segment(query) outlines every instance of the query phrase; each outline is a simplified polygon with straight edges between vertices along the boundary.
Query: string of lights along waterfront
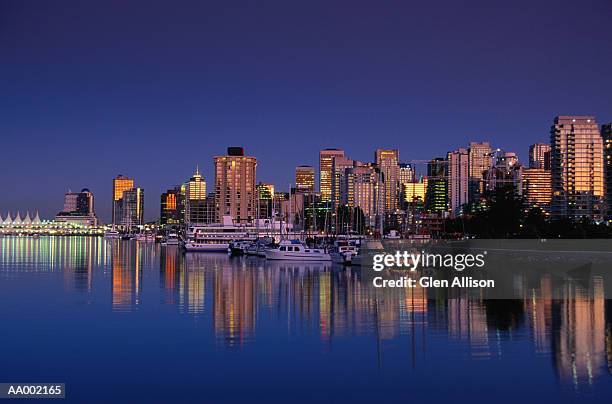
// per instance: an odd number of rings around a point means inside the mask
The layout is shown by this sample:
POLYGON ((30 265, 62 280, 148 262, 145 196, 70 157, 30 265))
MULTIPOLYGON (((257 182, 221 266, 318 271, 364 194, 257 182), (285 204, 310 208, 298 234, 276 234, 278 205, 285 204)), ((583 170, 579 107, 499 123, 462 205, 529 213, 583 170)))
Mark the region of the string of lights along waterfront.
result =
POLYGON ((352 160, 342 148, 325 148, 320 151, 318 173, 314 166, 296 164, 294 181, 290 189, 257 179, 257 157, 248 155, 243 147, 228 147, 227 153, 213 157, 214 177, 211 187, 196 166, 193 174, 161 193, 159 202, 150 202, 149 195, 145 203, 160 203, 159 219, 151 223, 144 221, 145 190, 137 185, 137 180, 123 173, 112 179, 111 221, 104 227, 94 211, 94 193, 88 189, 65 193, 62 210, 52 220, 41 220, 37 212, 6 212, 0 219, 1 232, 40 232, 98 234, 110 226, 120 232, 148 226, 169 230, 191 225, 206 225, 220 222, 229 215, 236 224, 252 223, 258 219, 275 220, 291 224, 296 231, 373 234, 395 230, 405 234, 425 234, 435 238, 466 233, 466 222, 489 214, 489 218, 499 219, 499 207, 514 210, 532 223, 562 221, 589 223, 601 226, 612 222, 612 123, 599 125, 594 116, 559 116, 553 119, 548 141, 537 139, 528 148, 528 163, 521 162, 515 151, 500 150, 487 141, 473 141, 425 161, 405 160, 398 149, 374 149, 372 162, 352 160))

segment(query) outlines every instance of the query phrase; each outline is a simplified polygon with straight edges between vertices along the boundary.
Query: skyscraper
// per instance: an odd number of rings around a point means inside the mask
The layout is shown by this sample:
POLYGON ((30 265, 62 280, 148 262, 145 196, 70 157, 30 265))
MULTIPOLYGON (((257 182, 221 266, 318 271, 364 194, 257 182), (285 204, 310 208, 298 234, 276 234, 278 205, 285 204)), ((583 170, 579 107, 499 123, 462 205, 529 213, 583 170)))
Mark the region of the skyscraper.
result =
POLYGON ((367 221, 367 225, 371 226, 375 225, 375 221, 377 213, 377 202, 378 180, 379 176, 374 167, 366 165, 360 165, 346 169, 345 174, 346 178, 342 186, 343 188, 341 202, 346 205, 352 208, 359 207, 362 211, 367 221))
POLYGON ((553 218, 568 217, 572 219, 578 219, 586 217, 596 220, 602 220, 604 211, 604 176, 603 143, 599 128, 593 116, 557 116, 551 129, 551 151, 552 197, 551 214, 553 218))
POLYGON ((606 220, 612 220, 612 123, 602 125, 601 133, 602 133, 604 152, 605 187, 606 216, 606 220))
POLYGON ((136 226, 140 226, 144 224, 144 189, 135 187, 124 191, 119 202, 119 207, 118 211, 121 212, 121 220, 120 224, 126 228, 130 228, 136 226))
POLYGON ((134 180, 123 175, 119 175, 113 179, 112 202, 112 224, 114 225, 121 224, 122 219, 122 215, 119 210, 120 202, 123 196, 123 192, 130 189, 134 187, 134 180))
POLYGON ((424 177, 418 182, 409 182, 401 184, 402 188, 402 193, 404 198, 404 202, 408 204, 412 204, 420 206, 424 206, 427 197, 428 185, 428 177, 424 177))
POLYGON ((463 206, 468 202, 469 152, 464 148, 460 148, 447 154, 448 168, 448 201, 451 214, 454 217, 461 214, 463 206))
POLYGON ((206 190, 206 183, 199 171, 199 167, 196 167, 196 171, 187 183, 185 190, 185 223, 195 225, 207 224, 206 217, 206 199, 207 195, 206 190))
POLYGON ((331 201, 332 195, 333 169, 333 159, 336 157, 344 157, 344 151, 337 149, 328 148, 320 151, 319 172, 320 170, 319 181, 319 186, 321 197, 321 201, 325 203, 331 201))
POLYGON ((79 192, 69 192, 65 194, 64 201, 63 210, 56 215, 56 220, 59 221, 75 223, 94 226, 98 225, 98 220, 95 214, 94 207, 94 195, 86 187, 79 192))
POLYGON ((523 168, 520 175, 521 179, 522 193, 527 209, 536 208, 541 208, 546 214, 550 213, 550 206, 552 193, 551 184, 551 172, 542 168, 533 168, 525 169, 523 168))
POLYGON ((406 163, 400 163, 399 166, 399 180, 400 184, 414 182, 415 180, 415 173, 412 164, 406 163))
POLYGON ((427 165, 428 188, 425 203, 425 208, 430 212, 442 213, 448 211, 447 200, 447 189, 448 187, 446 171, 447 173, 447 161, 442 158, 433 158, 427 165))
POLYGON ((354 166, 354 161, 350 159, 343 157, 337 156, 332 159, 332 196, 331 198, 334 211, 338 208, 341 198, 342 183, 346 181, 345 174, 345 170, 354 166))
POLYGON ((243 148, 239 147, 229 147, 227 155, 223 156, 217 156, 214 158, 215 170, 215 203, 217 207, 217 216, 216 220, 220 222, 223 216, 230 215, 237 223, 252 221, 256 216, 256 207, 257 199, 255 183, 256 183, 256 174, 257 158, 245 156, 243 148))
POLYGON ((550 144, 542 143, 538 143, 530 145, 529 150, 529 168, 538 168, 550 170, 550 151, 551 149, 550 144))
POLYGON ((314 167, 306 165, 303 165, 296 167, 295 176, 296 191, 301 192, 314 193, 315 176, 315 172, 314 167))
POLYGON ((273 204, 275 194, 274 185, 269 183, 259 182, 256 187, 257 191, 257 198, 259 206, 258 209, 258 218, 263 219, 268 219, 273 217, 274 203, 273 204))
POLYGON ((492 151, 489 142, 484 142, 480 143, 476 142, 470 142, 468 151, 469 153, 469 161, 468 165, 469 173, 469 186, 468 197, 470 202, 478 202, 484 190, 483 173, 491 167, 492 163, 492 151))
POLYGON ((179 185, 170 189, 160 195, 160 224, 163 226, 170 226, 183 224, 185 220, 185 199, 186 185, 179 185))
POLYGON ((390 150, 380 149, 375 150, 375 161, 381 172, 383 177, 384 187, 384 209, 385 213, 393 213, 398 208, 399 190, 399 153, 397 149, 390 150))

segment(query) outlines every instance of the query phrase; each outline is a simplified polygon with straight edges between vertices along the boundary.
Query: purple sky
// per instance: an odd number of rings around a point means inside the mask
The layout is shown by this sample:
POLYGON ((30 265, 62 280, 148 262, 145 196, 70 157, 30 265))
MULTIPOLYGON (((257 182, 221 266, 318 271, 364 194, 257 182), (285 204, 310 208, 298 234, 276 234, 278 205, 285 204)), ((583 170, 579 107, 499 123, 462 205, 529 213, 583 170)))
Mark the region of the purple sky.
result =
POLYGON ((111 179, 119 173, 130 175, 145 189, 146 219, 153 219, 159 215, 159 194, 166 188, 189 178, 198 162, 208 184, 213 184, 212 156, 225 153, 226 146, 239 145, 259 159, 258 180, 273 182, 285 189, 292 180, 295 165, 317 163, 319 148, 342 147, 352 159, 372 160, 375 147, 399 147, 402 161, 430 159, 473 140, 490 140, 494 146, 517 152, 525 159, 529 143, 548 140, 548 131, 555 114, 594 114, 600 123, 612 121, 612 1, 545 1, 295 2, 208 2, 103 1, 94 2, 0 1, 0 172, 3 192, 0 196, 0 213, 40 209, 41 215, 49 218, 62 208, 63 192, 88 187, 95 193, 98 216, 109 220, 111 179))

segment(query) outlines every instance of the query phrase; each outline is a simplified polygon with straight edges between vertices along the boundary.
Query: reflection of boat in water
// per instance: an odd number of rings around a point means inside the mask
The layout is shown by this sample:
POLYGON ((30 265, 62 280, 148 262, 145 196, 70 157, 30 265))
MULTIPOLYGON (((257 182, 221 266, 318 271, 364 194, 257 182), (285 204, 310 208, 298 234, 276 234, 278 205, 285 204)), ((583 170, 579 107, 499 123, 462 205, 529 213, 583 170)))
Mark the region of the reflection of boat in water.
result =
POLYGON ((330 262, 322 261, 311 261, 307 262, 275 260, 268 260, 264 261, 260 261, 264 263, 263 268, 272 270, 276 272, 302 275, 311 272, 320 272, 331 271, 333 267, 330 262))
POLYGON ((266 259, 273 260, 307 261, 331 261, 331 255, 323 249, 317 248, 311 248, 297 240, 283 240, 278 247, 266 249, 265 254, 266 259))

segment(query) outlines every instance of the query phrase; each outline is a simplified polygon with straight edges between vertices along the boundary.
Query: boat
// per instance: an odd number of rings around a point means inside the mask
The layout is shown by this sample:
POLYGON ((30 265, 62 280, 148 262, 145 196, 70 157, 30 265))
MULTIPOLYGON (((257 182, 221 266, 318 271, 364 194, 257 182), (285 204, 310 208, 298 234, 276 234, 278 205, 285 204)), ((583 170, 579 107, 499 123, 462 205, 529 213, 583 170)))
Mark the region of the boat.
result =
POLYGON ((119 239, 120 237, 120 233, 116 230, 108 230, 104 232, 104 238, 109 239, 119 239))
POLYGON ((162 239, 161 244, 164 245, 179 245, 180 240, 178 235, 175 233, 169 233, 167 236, 162 239))
POLYGON ((229 251, 233 257, 234 256, 246 255, 247 252, 249 248, 253 243, 252 241, 248 240, 234 240, 229 243, 229 251))
POLYGON ((251 256, 255 256, 265 258, 265 251, 266 249, 274 247, 274 238, 270 237, 261 237, 263 238, 258 238, 255 242, 251 243, 249 247, 247 248, 246 255, 251 256))
POLYGON ((231 241, 242 240, 253 241, 258 237, 254 227, 233 224, 231 216, 223 216, 223 223, 217 224, 188 226, 184 244, 185 251, 202 252, 228 252, 231 241))
POLYGON ((358 248, 354 245, 345 240, 337 240, 334 245, 330 253, 333 262, 344 265, 351 265, 353 257, 358 254, 358 248))
POLYGON ((265 249, 265 257, 269 260, 280 260, 303 261, 318 261, 323 262, 332 260, 331 256, 325 249, 317 248, 311 248, 298 240, 282 240, 278 247, 265 249))

